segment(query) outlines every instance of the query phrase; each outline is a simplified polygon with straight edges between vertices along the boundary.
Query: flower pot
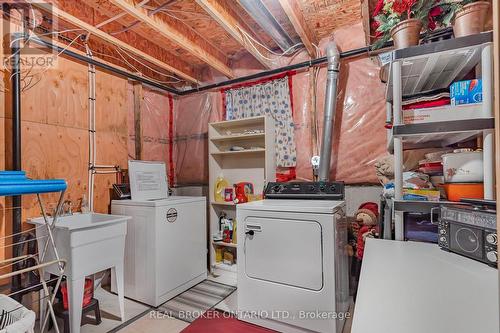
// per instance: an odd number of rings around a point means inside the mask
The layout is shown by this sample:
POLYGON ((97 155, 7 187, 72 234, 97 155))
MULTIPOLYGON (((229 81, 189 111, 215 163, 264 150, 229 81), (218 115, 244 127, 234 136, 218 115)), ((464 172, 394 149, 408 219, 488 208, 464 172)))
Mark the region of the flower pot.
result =
POLYGON ((420 34, 422 27, 422 22, 417 19, 410 19, 402 21, 392 28, 391 32, 391 36, 394 42, 394 45, 396 49, 406 48, 411 46, 415 46, 419 44, 420 34))
POLYGON ((455 37, 461 37, 469 35, 477 34, 483 32, 490 4, 488 1, 478 1, 464 6, 461 10, 457 12, 453 24, 453 28, 455 37))

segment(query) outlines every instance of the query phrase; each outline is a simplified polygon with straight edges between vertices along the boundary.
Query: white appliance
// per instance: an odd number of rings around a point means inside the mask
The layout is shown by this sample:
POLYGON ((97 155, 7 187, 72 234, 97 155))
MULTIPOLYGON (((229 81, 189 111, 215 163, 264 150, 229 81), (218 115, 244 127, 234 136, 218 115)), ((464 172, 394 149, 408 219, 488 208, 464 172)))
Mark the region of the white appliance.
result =
POLYGON ((120 200, 112 200, 112 214, 132 216, 128 224, 125 249, 125 296, 152 306, 158 306, 207 278, 206 215, 206 197, 193 197, 171 196, 167 199, 144 201, 120 200))
POLYGON ((348 266, 346 249, 347 239, 347 224, 344 211, 345 201, 267 199, 237 206, 238 236, 238 313, 239 319, 282 332, 322 332, 327 333, 342 332, 344 317, 349 305, 348 266))

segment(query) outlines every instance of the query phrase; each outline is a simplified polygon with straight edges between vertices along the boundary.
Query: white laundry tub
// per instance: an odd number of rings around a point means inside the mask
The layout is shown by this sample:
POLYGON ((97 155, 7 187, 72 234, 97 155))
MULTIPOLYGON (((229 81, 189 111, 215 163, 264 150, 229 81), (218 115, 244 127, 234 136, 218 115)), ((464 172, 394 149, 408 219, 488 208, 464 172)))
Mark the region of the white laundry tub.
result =
MULTIPOLYGON (((111 268, 114 273, 118 287, 118 298, 122 321, 124 317, 123 271, 124 263, 125 240, 127 231, 127 221, 131 218, 126 216, 91 213, 85 213, 58 217, 52 232, 59 259, 65 259, 67 263, 64 272, 67 278, 69 297, 70 324, 72 333, 79 333, 80 329, 82 300, 85 277, 92 274, 111 268)), ((48 234, 43 217, 29 220, 29 222, 37 226, 36 233, 38 240, 38 249, 41 256, 44 251, 48 234)), ((46 254, 42 261, 45 262, 57 259, 54 250, 49 246, 46 254)), ((58 265, 54 264, 45 269, 45 273, 60 274, 58 265)))

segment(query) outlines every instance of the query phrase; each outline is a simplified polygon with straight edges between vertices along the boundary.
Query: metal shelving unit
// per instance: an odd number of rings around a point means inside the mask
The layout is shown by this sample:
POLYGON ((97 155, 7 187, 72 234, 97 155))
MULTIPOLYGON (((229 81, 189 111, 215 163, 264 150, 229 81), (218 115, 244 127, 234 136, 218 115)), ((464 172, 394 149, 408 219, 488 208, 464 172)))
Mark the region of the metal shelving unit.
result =
MULTIPOLYGON (((394 125, 388 133, 388 150, 394 153, 395 167, 395 197, 393 201, 393 215, 395 226, 396 240, 403 240, 404 235, 403 224, 403 212, 427 212, 445 202, 408 201, 402 200, 403 192, 403 149, 411 149, 429 147, 444 147, 482 136, 484 157, 484 187, 485 199, 494 199, 494 125, 493 102, 493 81, 492 32, 452 39, 394 51, 390 55, 389 75, 386 93, 387 115, 394 125), (474 106, 475 116, 462 119, 454 112, 448 121, 405 124, 403 120, 402 101, 404 96, 448 87, 453 82, 461 79, 474 68, 483 81, 483 102, 474 106)), ((460 107, 449 106, 447 111, 457 111, 460 107)))

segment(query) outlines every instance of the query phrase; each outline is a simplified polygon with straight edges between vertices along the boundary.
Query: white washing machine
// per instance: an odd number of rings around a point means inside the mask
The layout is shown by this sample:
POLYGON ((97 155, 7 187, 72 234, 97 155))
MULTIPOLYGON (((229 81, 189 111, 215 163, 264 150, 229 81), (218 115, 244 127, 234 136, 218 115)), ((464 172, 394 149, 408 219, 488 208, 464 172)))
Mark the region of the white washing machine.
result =
POLYGON ((132 218, 127 225, 124 274, 125 296, 153 306, 158 306, 207 278, 206 213, 206 197, 192 197, 172 196, 167 199, 142 201, 124 200, 112 200, 112 214, 131 216, 132 218))
POLYGON ((239 319, 282 332, 290 333, 299 332, 317 332, 328 333, 341 332, 344 324, 343 318, 348 309, 349 303, 347 243, 347 225, 344 211, 345 201, 267 199, 237 206, 238 235, 238 313, 239 319))

